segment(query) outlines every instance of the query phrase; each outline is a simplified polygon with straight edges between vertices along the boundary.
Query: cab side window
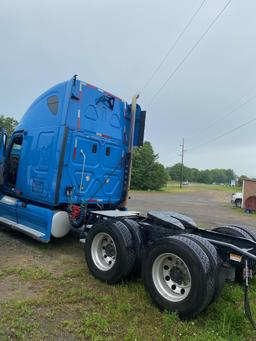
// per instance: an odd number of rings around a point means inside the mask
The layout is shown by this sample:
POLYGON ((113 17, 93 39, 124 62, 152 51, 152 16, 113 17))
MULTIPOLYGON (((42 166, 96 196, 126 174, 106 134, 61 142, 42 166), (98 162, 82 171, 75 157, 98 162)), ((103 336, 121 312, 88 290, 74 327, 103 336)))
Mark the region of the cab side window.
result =
POLYGON ((48 97, 47 101, 48 107, 52 114, 57 115, 58 111, 58 107, 59 103, 58 97, 55 95, 48 97))
POLYGON ((15 187, 17 178, 18 167, 20 159, 22 144, 23 138, 22 134, 14 137, 12 144, 7 157, 6 164, 5 174, 6 184, 9 187, 15 187))

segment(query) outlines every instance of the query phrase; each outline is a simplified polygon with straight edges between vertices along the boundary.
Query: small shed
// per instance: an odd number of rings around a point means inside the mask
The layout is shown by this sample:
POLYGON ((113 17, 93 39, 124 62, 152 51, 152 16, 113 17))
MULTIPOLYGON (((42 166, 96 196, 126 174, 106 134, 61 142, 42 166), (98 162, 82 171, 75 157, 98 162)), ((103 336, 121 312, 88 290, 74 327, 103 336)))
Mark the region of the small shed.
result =
POLYGON ((244 209, 249 211, 254 212, 256 211, 256 180, 254 179, 247 179, 243 181, 243 202, 242 204, 244 209))

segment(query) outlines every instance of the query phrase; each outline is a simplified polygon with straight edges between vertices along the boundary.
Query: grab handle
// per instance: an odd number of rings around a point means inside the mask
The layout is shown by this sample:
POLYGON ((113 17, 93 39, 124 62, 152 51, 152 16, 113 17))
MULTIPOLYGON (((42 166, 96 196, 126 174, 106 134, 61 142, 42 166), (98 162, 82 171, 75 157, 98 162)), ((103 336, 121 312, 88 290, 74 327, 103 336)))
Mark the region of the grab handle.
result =
POLYGON ((85 167, 86 156, 82 149, 81 148, 80 152, 83 157, 83 161, 82 170, 80 184, 80 189, 79 187, 80 192, 82 191, 83 187, 83 179, 84 175, 85 167))

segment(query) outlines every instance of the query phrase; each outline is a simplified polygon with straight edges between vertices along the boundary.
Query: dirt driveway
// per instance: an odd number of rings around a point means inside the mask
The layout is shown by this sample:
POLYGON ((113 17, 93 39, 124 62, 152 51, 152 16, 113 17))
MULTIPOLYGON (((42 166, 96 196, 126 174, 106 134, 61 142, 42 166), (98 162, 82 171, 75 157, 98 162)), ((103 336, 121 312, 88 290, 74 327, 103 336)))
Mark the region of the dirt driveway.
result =
POLYGON ((214 190, 202 190, 194 192, 182 193, 136 192, 132 192, 130 196, 129 207, 132 210, 138 210, 145 212, 152 210, 156 210, 175 211, 189 216, 195 220, 200 226, 206 226, 213 227, 224 224, 236 223, 237 224, 245 224, 249 226, 256 226, 256 219, 249 215, 244 214, 238 209, 231 206, 230 201, 231 194, 224 191, 214 190))

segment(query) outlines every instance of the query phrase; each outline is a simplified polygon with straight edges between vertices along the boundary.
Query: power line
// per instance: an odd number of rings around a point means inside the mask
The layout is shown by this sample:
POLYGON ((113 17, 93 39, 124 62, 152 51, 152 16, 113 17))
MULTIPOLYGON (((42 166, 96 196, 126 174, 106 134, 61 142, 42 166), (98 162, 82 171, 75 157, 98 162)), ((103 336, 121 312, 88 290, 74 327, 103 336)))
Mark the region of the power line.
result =
MULTIPOLYGON (((178 157, 182 156, 181 155, 181 154, 176 153, 178 154, 174 154, 169 157, 162 160, 161 161, 162 164, 167 164, 166 168, 167 167, 170 167, 167 165, 174 162, 178 162, 178 157)), ((184 149, 184 152, 188 151, 184 149)))
POLYGON ((164 83, 162 84, 158 90, 152 97, 148 104, 148 106, 151 105, 162 90, 173 77, 192 53, 204 38, 217 21, 230 4, 232 0, 229 0, 221 10, 214 18, 208 26, 207 28, 196 42, 190 49, 185 56, 176 67, 173 71, 168 77, 164 83))
POLYGON ((188 22, 178 36, 172 45, 162 59, 158 65, 154 70, 151 75, 148 79, 144 84, 140 92, 141 94, 146 89, 161 67, 169 56, 174 50, 176 46, 180 40, 192 23, 194 19, 197 15, 207 0, 203 0, 199 6, 190 18, 188 22))
POLYGON ((228 135, 234 132, 255 121, 256 121, 256 117, 254 117, 254 118, 239 125, 231 129, 220 135, 219 135, 212 139, 205 142, 194 147, 189 149, 188 151, 194 150, 211 143, 216 141, 227 135, 228 135))
MULTIPOLYGON (((196 131, 196 135, 200 134, 201 132, 205 132, 206 131, 212 127, 217 123, 222 120, 228 118, 226 117, 230 117, 233 113, 237 111, 249 103, 256 99, 256 95, 255 95, 251 97, 244 102, 242 103, 240 103, 235 107, 229 111, 225 114, 219 117, 213 121, 207 126, 196 131)), ((244 95, 241 99, 245 97, 244 95)))

